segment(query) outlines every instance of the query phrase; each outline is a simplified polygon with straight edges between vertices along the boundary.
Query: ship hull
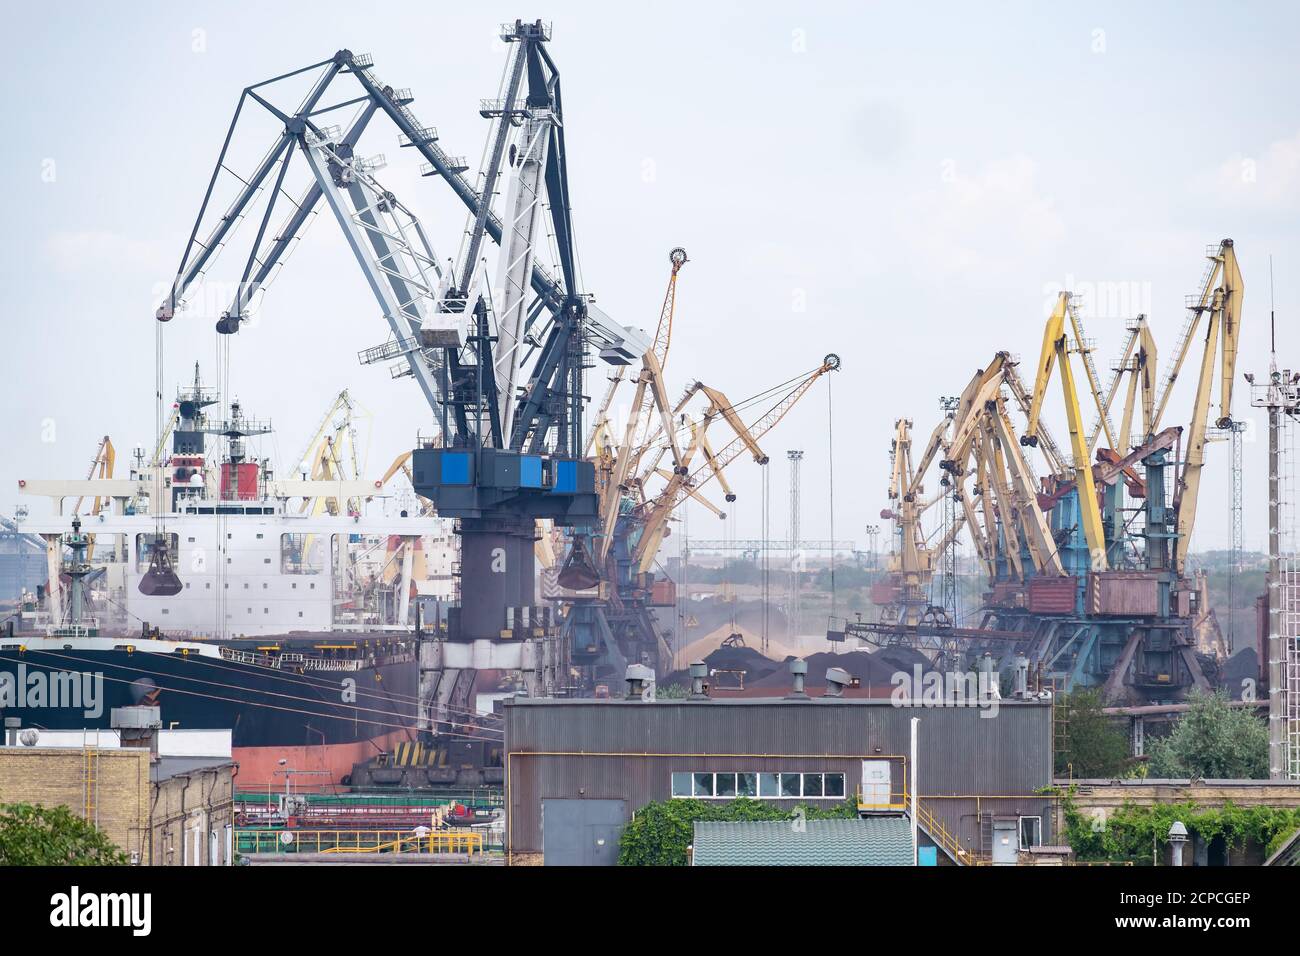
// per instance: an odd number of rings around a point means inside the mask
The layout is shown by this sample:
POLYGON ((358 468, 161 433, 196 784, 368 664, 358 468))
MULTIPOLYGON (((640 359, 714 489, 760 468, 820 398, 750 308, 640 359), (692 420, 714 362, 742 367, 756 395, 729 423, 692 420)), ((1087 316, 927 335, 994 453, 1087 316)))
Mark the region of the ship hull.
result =
MULTIPOLYGON (((0 709, 5 717, 17 717, 25 728, 60 730, 108 729, 113 708, 138 705, 159 707, 162 728, 231 731, 233 758, 240 764, 238 786, 247 788, 285 785, 282 769, 320 771, 293 781, 296 788, 343 783, 353 764, 415 737, 418 691, 418 665, 413 647, 396 642, 380 651, 344 652, 316 637, 297 641, 276 639, 274 655, 265 653, 266 644, 142 642, 107 638, 62 642, 57 638, 27 638, 0 646, 0 709)), ((361 648, 365 641, 349 639, 361 648)))

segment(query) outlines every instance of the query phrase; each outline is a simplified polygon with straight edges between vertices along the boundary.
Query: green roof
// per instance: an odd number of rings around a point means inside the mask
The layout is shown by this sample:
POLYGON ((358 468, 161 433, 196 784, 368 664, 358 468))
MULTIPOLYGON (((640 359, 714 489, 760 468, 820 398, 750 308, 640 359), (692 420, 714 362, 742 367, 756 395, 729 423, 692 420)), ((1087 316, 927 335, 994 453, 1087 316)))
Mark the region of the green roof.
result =
POLYGON ((693 865, 776 866, 808 866, 913 865, 913 854, 909 821, 902 814, 852 819, 807 820, 796 829, 794 820, 774 821, 695 821, 693 865))

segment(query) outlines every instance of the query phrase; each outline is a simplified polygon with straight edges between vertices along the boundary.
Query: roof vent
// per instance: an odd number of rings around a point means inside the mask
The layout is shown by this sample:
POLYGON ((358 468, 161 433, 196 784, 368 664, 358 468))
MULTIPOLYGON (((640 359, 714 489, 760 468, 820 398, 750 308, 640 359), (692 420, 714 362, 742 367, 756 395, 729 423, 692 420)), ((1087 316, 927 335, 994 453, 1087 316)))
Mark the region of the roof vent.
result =
POLYGON ((690 700, 709 700, 708 687, 706 680, 708 673, 707 664, 703 661, 695 661, 690 664, 691 687, 690 700))
POLYGON ((843 697, 845 687, 849 686, 852 681, 851 675, 844 668, 832 667, 825 672, 826 687, 825 696, 836 698, 843 697))
POLYGON ((152 761, 158 760, 158 736, 161 724, 159 707, 134 705, 111 709, 110 715, 110 726, 119 733, 122 747, 149 748, 152 761))
POLYGON ((649 667, 639 664, 632 664, 627 667, 625 679, 627 685, 626 700, 641 700, 650 682, 654 677, 654 673, 649 667))
POLYGON ((807 700, 808 696, 805 691, 805 679, 807 672, 807 662, 800 659, 793 659, 789 666, 792 679, 792 689, 785 699, 792 700, 807 700))
POLYGON ((1025 700, 1030 698, 1028 687, 1029 659, 1023 655, 1018 655, 1013 659, 1014 675, 1014 685, 1013 695, 1015 699, 1025 700))

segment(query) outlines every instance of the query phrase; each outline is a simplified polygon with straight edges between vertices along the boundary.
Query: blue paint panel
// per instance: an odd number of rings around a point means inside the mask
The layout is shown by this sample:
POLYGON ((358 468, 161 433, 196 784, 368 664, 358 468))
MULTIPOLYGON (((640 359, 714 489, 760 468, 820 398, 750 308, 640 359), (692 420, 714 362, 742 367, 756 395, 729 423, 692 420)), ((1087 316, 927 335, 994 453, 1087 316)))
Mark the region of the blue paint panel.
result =
POLYGON ((471 457, 469 453, 461 452, 444 452, 441 456, 441 484, 470 484, 471 457))
POLYGON ((933 846, 920 846, 918 848, 917 866, 937 866, 937 847, 933 846))
POLYGON ((559 493, 577 493, 577 462, 570 460, 565 461, 559 461, 555 463, 556 476, 554 492, 559 493))
POLYGON ((519 483, 521 487, 536 488, 542 487, 542 459, 538 456, 522 456, 520 460, 519 483))

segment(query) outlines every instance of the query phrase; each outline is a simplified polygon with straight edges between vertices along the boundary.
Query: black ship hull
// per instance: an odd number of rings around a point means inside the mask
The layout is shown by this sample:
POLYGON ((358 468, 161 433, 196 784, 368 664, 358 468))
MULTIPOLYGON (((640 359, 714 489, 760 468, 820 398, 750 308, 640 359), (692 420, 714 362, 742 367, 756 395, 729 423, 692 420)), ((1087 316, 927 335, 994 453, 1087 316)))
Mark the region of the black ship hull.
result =
POLYGON ((284 778, 277 770, 314 771, 295 782, 295 787, 344 782, 353 765, 415 738, 419 677, 414 642, 407 638, 324 635, 319 634, 249 641, 201 642, 134 641, 121 638, 22 638, 0 644, 0 712, 19 719, 23 728, 58 730, 108 729, 113 708, 140 705, 159 707, 162 728, 205 730, 229 728, 241 787, 283 786, 284 778))

